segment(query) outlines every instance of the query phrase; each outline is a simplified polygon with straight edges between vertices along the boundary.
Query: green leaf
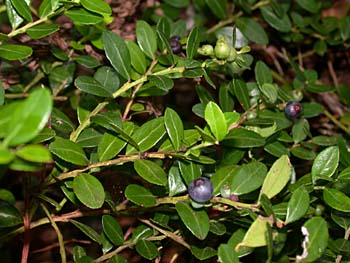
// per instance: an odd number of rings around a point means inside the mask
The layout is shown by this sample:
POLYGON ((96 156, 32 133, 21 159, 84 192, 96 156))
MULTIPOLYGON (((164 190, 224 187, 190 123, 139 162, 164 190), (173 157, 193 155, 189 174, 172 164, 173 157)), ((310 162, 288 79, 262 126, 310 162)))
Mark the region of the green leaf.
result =
POLYGON ((222 244, 219 245, 218 252, 218 258, 219 262, 224 263, 239 263, 239 259, 231 245, 222 243, 222 244))
POLYGON ((293 125, 292 130, 292 134, 294 143, 297 144, 306 139, 308 135, 310 132, 310 127, 308 121, 305 119, 301 119, 293 125))
POLYGON ((75 177, 73 181, 73 188, 74 192, 79 200, 80 201, 85 205, 90 208, 93 209, 101 208, 104 202, 105 198, 105 194, 103 186, 97 178, 91 175, 86 173, 82 173, 75 177))
POLYGON ((136 34, 137 42, 142 51, 144 52, 146 56, 152 59, 155 59, 155 53, 157 49, 157 37, 155 32, 151 26, 146 22, 142 20, 138 20, 136 24, 136 34))
POLYGON ((312 151, 303 147, 299 146, 295 147, 294 146, 291 150, 292 155, 297 157, 301 159, 308 160, 314 160, 316 156, 316 154, 312 151))
POLYGON ((114 93, 116 90, 120 88, 120 80, 118 74, 112 68, 105 66, 99 68, 98 69, 94 75, 94 79, 101 84, 104 88, 104 90, 111 92, 109 93, 114 93))
POLYGON ((215 256, 217 254, 216 250, 210 247, 199 248, 195 246, 191 246, 191 251, 194 256, 198 259, 202 261, 210 258, 215 256))
POLYGON ((227 187, 230 188, 233 176, 237 173, 238 169, 239 168, 235 165, 232 165, 228 166, 222 167, 216 171, 214 175, 210 178, 214 188, 214 195, 219 194, 222 189, 227 187))
POLYGON ((4 59, 11 60, 15 60, 24 59, 30 56, 31 56, 33 51, 31 47, 22 45, 8 44, 2 44, 4 45, 0 45, 0 57, 4 59))
POLYGON ((232 92, 237 98, 244 110, 248 110, 250 107, 250 99, 249 94, 246 83, 241 79, 239 78, 235 78, 232 83, 233 84, 232 87, 233 92, 232 92))
POLYGON ((52 161, 51 155, 48 149, 42 145, 25 145, 25 146, 16 151, 16 155, 21 158, 27 161, 34 162, 40 162, 38 163, 44 162, 48 162, 52 161))
POLYGON ((49 149, 52 153, 60 158, 65 161, 71 163, 78 165, 84 165, 88 164, 89 161, 86 157, 85 153, 79 145, 67 139, 59 138, 61 137, 56 137, 54 142, 50 143, 49 149))
POLYGON ((314 161, 311 169, 312 177, 313 182, 316 182, 317 179, 322 178, 328 178, 332 176, 335 172, 338 166, 339 162, 339 148, 336 146, 331 146, 321 151, 316 157, 314 161))
POLYGON ((242 241, 242 242, 238 243, 235 249, 236 251, 240 248, 244 246, 251 247, 257 247, 266 246, 267 244, 266 237, 267 227, 268 221, 261 217, 257 217, 253 223, 251 224, 242 241))
POLYGON ((80 0, 80 2, 84 8, 92 12, 94 12, 100 14, 104 16, 107 15, 111 15, 112 13, 111 7, 106 3, 102 0, 96 0, 92 1, 88 0, 80 0))
POLYGON ((259 162, 250 162, 252 163, 242 165, 234 175, 232 180, 231 189, 231 193, 238 195, 249 193, 255 190, 260 187, 263 183, 267 172, 267 168, 263 163, 259 162))
POLYGON ((112 94, 110 90, 102 85, 97 81, 93 78, 89 76, 80 76, 75 79, 74 83, 77 88, 84 92, 98 96, 105 97, 112 97, 112 94))
POLYGON ((269 5, 260 8, 262 16, 267 23, 272 27, 281 32, 290 32, 292 27, 291 22, 287 14, 284 11, 282 16, 276 13, 274 9, 271 5, 269 5))
POLYGON ((182 177, 187 185, 190 184, 191 181, 201 176, 201 170, 199 165, 193 162, 183 161, 182 160, 178 162, 182 177))
POLYGON ((48 16, 54 12, 59 6, 59 0, 43 0, 40 5, 39 8, 39 14, 40 18, 43 18, 48 16))
POLYGON ((91 56, 87 55, 80 55, 76 57, 75 56, 75 61, 81 65, 85 66, 87 68, 94 68, 100 66, 100 65, 99 61, 91 56))
POLYGON ((295 2, 297 2, 299 6, 303 8, 303 9, 312 13, 317 13, 319 9, 319 8, 318 4, 316 0, 310 0, 306 1, 302 0, 298 0, 295 2))
POLYGON ((163 32, 158 29, 157 29, 156 33, 157 33, 158 38, 160 42, 160 48, 162 52, 166 51, 166 58, 169 59, 170 64, 174 64, 175 62, 175 60, 173 52, 169 43, 169 37, 166 36, 163 32))
POLYGON ((169 171, 168 179, 169 191, 169 196, 173 196, 184 192, 187 191, 187 188, 183 181, 178 167, 174 166, 172 166, 169 171))
POLYGON ((70 222, 75 226, 87 236, 94 241, 100 244, 102 244, 102 241, 99 234, 91 227, 87 225, 72 219, 69 219, 69 223, 70 222))
POLYGON ((23 223, 22 217, 17 209, 9 203, 5 201, 1 200, 0 201, 0 228, 13 227, 23 223))
POLYGON ((26 31, 29 36, 33 39, 39 39, 49 35, 59 30, 59 26, 56 24, 41 24, 43 25, 38 25, 30 28, 26 31))
MULTIPOLYGON (((104 161, 112 159, 114 157, 126 146, 127 142, 121 138, 108 133, 104 133, 98 145, 97 151, 99 158, 100 161, 104 161)), ((124 122, 123 125, 123 129, 129 136, 132 133, 134 126, 131 122, 124 122)))
POLYGON ((286 185, 290 179, 292 170, 292 166, 289 159, 287 155, 282 155, 281 157, 274 162, 272 166, 268 172, 261 189, 260 196, 264 194, 270 199, 282 191, 282 190, 286 185))
POLYGON ((2 83, 0 83, 0 105, 1 107, 4 103, 5 99, 5 89, 3 87, 2 83))
POLYGON ((296 221, 303 217, 307 212, 309 207, 310 199, 308 192, 305 187, 305 186, 302 185, 293 192, 291 197, 288 203, 286 219, 285 223, 288 224, 296 221))
POLYGON ((340 28, 340 33, 343 41, 345 41, 350 38, 350 17, 348 16, 344 16, 342 20, 341 19, 340 28))
POLYGON ((242 32, 245 37, 249 39, 249 40, 258 44, 266 45, 269 42, 268 37, 264 29, 259 23, 255 22, 252 18, 244 17, 239 17, 236 21, 236 25, 238 29, 242 32))
MULTIPOLYGON (((163 117, 159 117, 157 118, 149 121, 143 124, 132 136, 136 143, 138 144, 140 152, 143 152, 148 150, 154 146, 162 139, 166 132, 164 123, 164 119, 163 117)), ((128 146, 126 152, 126 154, 130 154, 135 153, 138 151, 137 150, 129 145, 128 146)))
POLYGON ((84 148, 89 148, 96 147, 99 143, 100 139, 101 139, 102 135, 101 133, 92 128, 86 128, 86 129, 82 131, 76 141, 77 144, 84 148))
POLYGON ((23 18, 29 22, 33 21, 32 20, 32 17, 29 5, 27 3, 25 0, 11 0, 11 2, 13 6, 16 10, 23 18))
POLYGON ((226 85, 221 85, 219 89, 219 102, 220 106, 224 113, 232 113, 232 112, 234 108, 234 101, 233 97, 230 93, 230 85, 228 84, 226 85))
POLYGON ((198 239, 203 240, 205 239, 209 231, 210 224, 209 223, 209 218, 205 210, 196 210, 192 209, 188 203, 181 202, 177 202, 175 206, 176 210, 185 226, 190 230, 192 234, 196 236, 198 239))
POLYGON ((259 60, 256 64, 254 69, 256 81, 261 88, 265 83, 269 83, 269 84, 273 83, 273 81, 272 74, 270 69, 263 61, 259 60))
POLYGON ((182 143, 182 141, 184 137, 184 130, 182 121, 180 117, 177 113, 177 112, 170 108, 166 108, 164 116, 164 121, 166 130, 169 137, 174 148, 174 150, 178 150, 180 147, 182 143))
POLYGON ((111 263, 128 263, 125 258, 119 255, 114 255, 113 258, 112 256, 108 262, 111 263))
POLYGON ((141 50, 140 48, 135 42, 126 40, 125 42, 130 54, 131 60, 131 64, 132 66, 138 73, 143 74, 146 72, 147 67, 147 63, 146 58, 144 54, 141 50))
POLYGON ((228 129, 225 117, 219 106, 214 102, 210 101, 206 106, 204 116, 212 132, 217 140, 220 141, 224 139, 228 132, 228 129))
POLYGON ((114 218, 110 215, 103 215, 102 218, 102 222, 103 230, 106 235, 108 238, 114 245, 119 246, 123 244, 124 243, 124 239, 122 230, 115 218, 114 218))
POLYGON ((227 0, 218 0, 214 1, 210 0, 205 0, 206 3, 211 11, 216 17, 222 20, 226 18, 227 8, 227 0))
POLYGON ((265 139, 257 133, 243 128, 237 128, 230 131, 225 138, 224 142, 223 140, 224 145, 226 145, 232 147, 242 148, 259 147, 264 145, 265 143, 265 139))
POLYGON ((157 247, 155 244, 149 241, 142 239, 140 240, 138 240, 135 246, 137 252, 143 257, 149 260, 151 260, 157 257, 159 254, 157 247))
POLYGON ((24 20, 19 14, 16 10, 11 2, 11 0, 7 0, 5 1, 7 14, 9 21, 11 24, 12 29, 16 29, 24 20))
POLYGON ((107 57, 113 67, 120 75, 126 79, 130 80, 131 65, 131 61, 129 52, 124 40, 123 40, 121 36, 109 31, 104 31, 102 34, 102 38, 103 44, 105 51, 107 57))
POLYGON ((350 212, 350 198, 342 192, 336 189, 330 188, 325 188, 323 191, 323 197, 325 202, 331 207, 339 211, 346 212, 350 212))
POLYGON ((52 107, 52 101, 50 92, 46 89, 38 89, 33 92, 26 98, 24 102, 21 102, 20 106, 13 112, 11 120, 8 124, 8 129, 9 133, 5 139, 4 143, 10 145, 16 145, 28 142, 37 136, 46 124, 50 116, 52 107))
POLYGON ((15 159, 16 156, 14 152, 13 152, 8 149, 1 147, 0 148, 0 162, 1 166, 3 164, 7 164, 11 162, 11 161, 15 159))
POLYGON ((190 4, 189 0, 164 0, 164 2, 174 7, 178 8, 182 8, 186 7, 190 4))
POLYGON ((196 27, 193 27, 188 37, 186 45, 186 54, 188 59, 192 59, 197 53, 198 48, 200 43, 200 29, 198 26, 194 26, 196 27))
POLYGON ((160 185, 164 186, 167 185, 167 176, 165 172, 160 166, 153 162, 152 161, 139 159, 134 162, 134 168, 139 175, 144 179, 149 182, 153 184, 160 185))
POLYGON ((0 199, 7 202, 12 205, 15 205, 16 204, 16 200, 14 195, 8 190, 4 189, 0 189, 0 199))
POLYGON ((143 187, 135 184, 130 184, 126 187, 125 192, 125 197, 130 201, 140 206, 146 207, 150 207, 156 205, 157 202, 155 196, 149 191, 143 187))
POLYGON ((268 83, 264 83, 260 89, 266 100, 268 104, 273 104, 277 101, 278 93, 278 88, 276 85, 268 83))
POLYGON ((90 12, 82 8, 77 8, 79 9, 70 9, 66 11, 65 12, 64 14, 68 17, 77 25, 94 25, 99 23, 103 21, 103 17, 90 12))
POLYGON ((328 230, 328 226, 326 220, 321 217, 317 216, 310 219, 306 222, 302 228, 302 232, 304 236, 304 241, 306 241, 303 246, 304 251, 301 256, 297 255, 297 260, 301 262, 315 262, 324 252, 327 246, 329 237, 328 230))

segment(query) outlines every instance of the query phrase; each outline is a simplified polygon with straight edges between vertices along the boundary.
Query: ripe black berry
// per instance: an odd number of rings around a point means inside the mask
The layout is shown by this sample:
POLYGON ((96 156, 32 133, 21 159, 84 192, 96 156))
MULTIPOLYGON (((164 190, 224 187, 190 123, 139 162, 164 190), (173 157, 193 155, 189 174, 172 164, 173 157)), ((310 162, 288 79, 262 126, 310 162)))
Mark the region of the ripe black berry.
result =
POLYGON ((173 36, 172 38, 171 36, 169 43, 171 48, 173 52, 174 53, 176 54, 180 52, 182 47, 181 43, 180 42, 180 37, 178 36, 173 36))
POLYGON ((294 120, 298 119, 300 116, 302 112, 302 106, 299 102, 295 101, 290 101, 292 102, 288 102, 285 108, 285 114, 287 118, 294 120))
POLYGON ((190 197, 196 202, 200 203, 204 203, 208 201, 212 198, 213 194, 213 186, 211 182, 208 178, 204 177, 199 177, 191 182, 189 185, 188 190, 190 197))

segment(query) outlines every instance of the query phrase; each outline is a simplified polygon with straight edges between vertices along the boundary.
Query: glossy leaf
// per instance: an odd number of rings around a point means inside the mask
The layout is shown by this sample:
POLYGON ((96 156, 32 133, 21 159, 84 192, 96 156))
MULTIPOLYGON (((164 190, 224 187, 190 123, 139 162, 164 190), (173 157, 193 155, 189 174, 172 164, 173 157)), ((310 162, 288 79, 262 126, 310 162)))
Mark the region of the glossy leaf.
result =
POLYGON ((114 256, 110 258, 109 263, 127 263, 126 259, 123 257, 119 255, 114 255, 114 256))
POLYGON ((142 20, 138 20, 136 24, 136 34, 137 42, 142 51, 144 52, 146 56, 152 59, 156 58, 155 57, 155 54, 154 54, 157 49, 157 37, 155 32, 151 26, 146 22, 142 20))
POLYGON ((315 262, 324 252, 327 246, 329 236, 328 231, 328 226, 326 220, 321 217, 317 216, 310 219, 306 222, 302 228, 302 232, 304 236, 305 243, 303 247, 304 251, 303 255, 297 256, 297 260, 304 262, 315 262))
POLYGON ((250 99, 247 87, 245 82, 241 79, 237 78, 238 79, 234 79, 232 83, 233 84, 232 87, 233 93, 237 98, 244 110, 248 110, 250 107, 250 99))
POLYGON ((304 186, 301 186, 298 188, 293 192, 291 197, 288 203, 286 219, 285 223, 288 224, 296 221, 303 217, 306 213, 308 211, 310 200, 309 194, 304 186))
POLYGON ((209 223, 209 218, 205 210, 194 210, 188 203, 180 202, 175 205, 176 210, 185 226, 190 230, 192 234, 196 236, 198 239, 203 240, 205 239, 209 231, 210 224, 209 223))
POLYGON ((272 27, 281 32, 287 32, 291 31, 292 24, 287 14, 284 11, 282 16, 276 13, 271 5, 269 5, 261 8, 261 13, 265 21, 272 27))
POLYGON ((219 141, 223 140, 228 132, 227 128, 226 120, 224 115, 220 108, 216 103, 211 101, 207 105, 205 109, 204 117, 208 124, 212 133, 214 134, 215 138, 219 141))
POLYGON ((210 247, 199 248, 195 246, 191 246, 191 251, 194 256, 198 259, 202 261, 210 258, 215 256, 217 254, 216 250, 210 247))
POLYGON ((73 181, 73 188, 74 192, 78 198, 83 204, 92 209, 94 209, 101 208, 104 202, 105 196, 105 194, 103 186, 97 178, 91 175, 86 173, 82 173, 75 177, 73 181))
POLYGON ((243 33, 243 35, 251 41, 255 42, 255 43, 264 45, 269 43, 268 37, 263 27, 258 23, 251 18, 245 17, 239 17, 236 21, 236 25, 239 30, 243 33))
POLYGON ((350 199, 347 195, 340 191, 336 189, 330 188, 325 188, 323 191, 323 197, 325 202, 331 207, 339 211, 346 212, 350 212, 350 199))
POLYGON ((11 120, 8 124, 8 128, 9 132, 5 139, 5 143, 12 145, 16 145, 28 142, 36 136, 43 128, 46 124, 50 116, 52 107, 52 101, 50 92, 46 89, 38 89, 33 92, 21 104, 15 111, 11 120))
POLYGON ((130 79, 131 65, 131 61, 129 52, 127 47, 123 39, 118 35, 109 31, 103 31, 102 36, 103 44, 105 51, 107 57, 113 67, 120 75, 126 79, 130 79))
POLYGON ((65 15, 71 19, 74 23, 74 24, 81 25, 94 25, 99 23, 103 21, 103 17, 90 12, 82 8, 78 9, 70 9, 65 12, 65 15))
POLYGON ((135 246, 136 250, 140 255, 149 260, 151 260, 157 257, 159 253, 156 245, 153 243, 149 241, 142 239, 140 240, 138 240, 135 246))
POLYGON ((54 12, 59 6, 59 0, 43 0, 40 5, 39 8, 39 14, 40 18, 43 18, 48 16, 54 12))
POLYGON ((193 180, 200 176, 201 174, 200 166, 197 164, 193 162, 181 161, 178 162, 179 166, 179 167, 182 177, 187 185, 193 180))
POLYGON ((30 56, 31 56, 33 51, 31 47, 26 46, 22 45, 10 44, 4 44, 0 45, 0 57, 4 59, 11 60, 15 60, 24 59, 30 56))
POLYGON ((200 31, 199 27, 195 26, 196 27, 193 27, 188 37, 186 45, 186 54, 188 59, 192 59, 197 54, 197 50, 199 46, 201 40, 200 37, 200 31))
MULTIPOLYGON (((5 1, 6 7, 7 15, 12 28, 12 29, 16 29, 24 20, 16 10, 11 1, 12 0, 7 0, 5 1)), ((27 2, 29 3, 28 0, 27 2)))
POLYGON ((242 148, 259 147, 264 145, 265 143, 265 139, 255 132, 241 128, 237 128, 230 131, 225 138, 224 142, 223 140, 224 145, 226 145, 232 147, 242 148))
POLYGON ((69 223, 70 222, 75 226, 87 236, 94 241, 100 244, 103 243, 100 241, 102 241, 99 234, 97 233, 95 229, 94 229, 88 225, 82 223, 78 221, 71 219, 69 219, 69 223))
POLYGON ((114 218, 110 215, 103 215, 102 218, 102 222, 103 230, 106 235, 111 242, 115 245, 118 246, 123 244, 124 243, 124 239, 122 230, 115 218, 114 218))
POLYGON ((88 128, 84 130, 80 133, 80 134, 76 141, 77 144, 84 148, 89 148, 96 147, 101 139, 102 135, 101 133, 92 128, 88 128))
POLYGON ((297 0, 298 5, 307 11, 311 12, 312 13, 317 13, 319 9, 319 7, 317 1, 313 0, 304 1, 302 0, 297 0))
POLYGON ((125 41, 127 47, 129 51, 131 59, 131 64, 132 66, 138 73, 143 74, 146 72, 147 63, 146 58, 144 54, 141 50, 139 46, 134 42, 130 41, 125 41))
POLYGON ((59 138, 61 137, 56 137, 54 142, 50 143, 49 149, 52 153, 60 158, 65 161, 71 163, 78 165, 84 165, 88 164, 89 161, 86 157, 85 153, 79 145, 67 139, 59 138))
MULTIPOLYGON (((116 156, 126 145, 127 141, 121 138, 108 133, 104 133, 98 145, 97 151, 98 153, 99 159, 100 161, 104 161, 109 160, 116 156)), ((132 132, 134 127, 131 122, 127 122, 123 123, 123 130, 130 136, 132 132)))
POLYGON ((21 158, 27 161, 34 162, 48 162, 52 161, 51 155, 48 149, 42 145, 27 145, 23 147, 16 151, 16 155, 21 158))
POLYGON ((144 179, 152 184, 161 185, 165 186, 167 183, 167 176, 165 172, 159 165, 152 161, 139 159, 134 162, 134 168, 139 175, 144 179))
POLYGON ((267 83, 271 84, 273 81, 272 74, 270 69, 263 61, 259 60, 256 64, 254 69, 256 81, 261 88, 265 83, 267 83))
POLYGON ((261 189, 260 196, 264 194, 270 199, 282 191, 282 190, 286 185, 290 179, 292 171, 292 167, 289 159, 287 155, 282 155, 280 158, 275 161, 270 169, 267 174, 261 189))
POLYGON ((313 182, 320 178, 328 178, 332 176, 335 172, 338 166, 339 162, 339 148, 336 146, 331 146, 321 151, 316 157, 313 163, 311 171, 312 175, 313 182))
POLYGON ((228 244, 225 244, 221 243, 218 249, 218 261, 222 263, 239 263, 239 261, 238 257, 235 253, 234 249, 228 244))
POLYGON ((184 130, 182 121, 180 117, 177 113, 177 112, 170 108, 166 108, 164 116, 164 121, 167 133, 170 139, 175 150, 177 150, 180 148, 182 141, 184 137, 184 130))
POLYGON ((314 152, 303 147, 299 146, 295 147, 294 146, 291 150, 292 155, 297 157, 301 159, 307 160, 311 160, 315 159, 316 155, 314 152))
POLYGON ((56 24, 41 24, 43 25, 38 25, 30 28, 27 30, 27 34, 33 39, 39 39, 49 35, 59 30, 59 26, 56 24))
POLYGON ((130 201, 140 206, 148 207, 156 205, 156 199, 154 195, 149 191, 143 187, 135 184, 129 184, 125 190, 125 197, 130 201))
POLYGON ((293 125, 292 131, 292 135, 294 143, 296 144, 306 139, 310 132, 310 127, 308 121, 305 119, 301 119, 293 125))
POLYGON ((23 18, 29 22, 33 21, 32 20, 32 17, 30 8, 26 1, 24 0, 11 0, 11 2, 13 6, 16 10, 23 18))
POLYGON ((221 168, 217 170, 213 176, 211 177, 211 181, 213 185, 214 189, 214 195, 218 194, 224 187, 230 187, 231 185, 232 180, 233 176, 237 173, 238 169, 238 166, 234 165, 230 165, 230 166, 221 167, 221 168))
POLYGON ((75 61, 81 65, 85 66, 87 68, 94 68, 100 66, 100 64, 98 60, 91 56, 87 55, 80 55, 75 58, 75 61))
POLYGON ((92 12, 94 12, 103 15, 111 15, 112 11, 110 6, 102 0, 96 0, 92 1, 86 0, 80 0, 80 2, 83 6, 86 9, 92 12))
POLYGON ((252 163, 242 165, 234 175, 232 180, 231 187, 231 193, 238 195, 249 193, 255 190, 260 187, 263 183, 267 172, 267 168, 263 163, 259 162, 250 162, 252 163))
POLYGON ((219 0, 213 1, 209 0, 205 0, 205 1, 209 8, 214 14, 216 17, 222 20, 226 17, 227 7, 227 1, 225 0, 219 0))
POLYGON ((112 97, 112 94, 109 89, 102 85, 97 81, 93 78, 89 76, 79 76, 79 77, 75 79, 74 83, 77 88, 84 92, 98 96, 105 97, 112 97))
MULTIPOLYGON (((134 133, 132 137, 138 145, 141 152, 147 151, 148 150, 154 146, 162 139, 166 132, 164 124, 164 119, 163 117, 159 117, 157 118, 149 121, 144 124, 134 133)), ((136 153, 138 151, 137 150, 129 145, 126 150, 126 154, 136 153)))
POLYGON ((173 196, 184 192, 187 191, 187 188, 183 181, 178 167, 174 166, 172 166, 169 171, 168 179, 169 191, 169 196, 173 196))
POLYGON ((263 219, 262 217, 257 217, 253 223, 251 224, 244 237, 242 241, 236 246, 235 250, 237 250, 241 247, 243 246, 252 247, 257 247, 266 246, 267 244, 266 237, 267 227, 268 221, 263 219))
POLYGON ((13 227, 23 223, 22 217, 18 210, 12 205, 6 201, 0 200, 0 228, 13 227))

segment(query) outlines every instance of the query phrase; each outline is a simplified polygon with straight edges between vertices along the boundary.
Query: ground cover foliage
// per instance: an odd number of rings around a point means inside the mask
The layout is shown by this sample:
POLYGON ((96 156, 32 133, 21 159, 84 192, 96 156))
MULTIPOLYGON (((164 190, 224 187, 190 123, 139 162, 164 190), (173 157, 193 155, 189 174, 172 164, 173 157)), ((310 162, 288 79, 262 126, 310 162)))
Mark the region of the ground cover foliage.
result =
POLYGON ((349 141, 350 129, 349 48, 350 28, 349 3, 345 1, 227 0, 103 1, 79 0, 75 1, 47 0, 40 1, 0 0, 0 75, 0 255, 3 262, 261 262, 348 262, 350 258, 350 162, 349 141))

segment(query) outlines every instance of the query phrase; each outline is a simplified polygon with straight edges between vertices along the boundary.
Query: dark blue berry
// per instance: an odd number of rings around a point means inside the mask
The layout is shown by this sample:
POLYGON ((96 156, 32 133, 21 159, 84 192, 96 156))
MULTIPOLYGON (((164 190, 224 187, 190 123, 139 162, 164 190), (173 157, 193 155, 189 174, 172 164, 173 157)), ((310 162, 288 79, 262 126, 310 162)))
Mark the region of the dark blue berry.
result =
POLYGON ((296 101, 292 101, 287 103, 285 109, 285 113, 286 117, 293 120, 297 120, 300 116, 302 112, 302 105, 300 104, 301 103, 296 101))
POLYGON ((208 178, 204 177, 199 177, 191 182, 189 185, 188 190, 190 197, 196 202, 200 203, 204 203, 208 201, 212 198, 213 194, 213 186, 211 182, 208 178))
POLYGON ((180 52, 182 48, 182 46, 180 42, 180 37, 178 36, 173 36, 172 38, 171 36, 169 43, 171 48, 173 52, 174 53, 176 54, 180 52))

